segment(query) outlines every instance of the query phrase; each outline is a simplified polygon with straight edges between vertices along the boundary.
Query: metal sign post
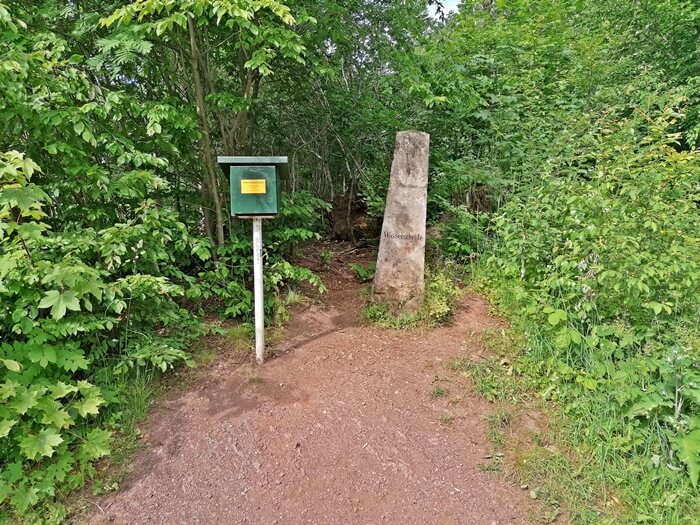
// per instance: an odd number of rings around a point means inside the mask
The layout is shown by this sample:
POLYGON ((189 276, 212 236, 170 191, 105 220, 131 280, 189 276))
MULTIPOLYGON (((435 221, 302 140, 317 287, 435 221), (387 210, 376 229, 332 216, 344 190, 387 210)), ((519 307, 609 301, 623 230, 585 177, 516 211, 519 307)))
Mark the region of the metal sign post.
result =
POLYGON ((262 218, 253 218, 253 246, 254 278, 254 306, 255 328, 255 345, 256 359, 259 364, 263 363, 264 359, 265 344, 264 333, 264 302, 263 279, 262 242, 262 218))
POLYGON ((255 347, 256 359, 259 364, 263 364, 265 351, 264 328, 264 308, 262 230, 262 219, 279 216, 281 203, 281 178, 288 174, 288 157, 253 157, 219 156, 217 160, 222 170, 229 175, 231 204, 231 216, 243 219, 252 219, 253 227, 253 275, 254 297, 255 347))

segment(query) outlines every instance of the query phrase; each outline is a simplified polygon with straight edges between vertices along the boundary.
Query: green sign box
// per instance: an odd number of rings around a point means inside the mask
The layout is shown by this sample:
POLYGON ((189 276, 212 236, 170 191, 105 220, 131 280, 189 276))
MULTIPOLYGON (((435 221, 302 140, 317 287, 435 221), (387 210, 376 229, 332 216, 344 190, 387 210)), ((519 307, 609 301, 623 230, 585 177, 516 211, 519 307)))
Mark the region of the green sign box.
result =
POLYGON ((224 172, 229 174, 230 186, 231 214, 235 216, 256 217, 273 217, 278 215, 280 211, 281 193, 280 186, 281 178, 287 174, 287 157, 218 157, 218 162, 224 172))

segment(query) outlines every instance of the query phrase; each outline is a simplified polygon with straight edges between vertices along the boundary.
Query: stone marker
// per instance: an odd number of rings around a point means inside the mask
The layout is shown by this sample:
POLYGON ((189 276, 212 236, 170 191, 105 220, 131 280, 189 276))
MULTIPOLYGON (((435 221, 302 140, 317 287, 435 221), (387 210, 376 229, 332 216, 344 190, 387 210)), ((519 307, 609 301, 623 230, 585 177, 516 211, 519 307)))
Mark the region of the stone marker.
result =
POLYGON ((403 131, 397 133, 393 160, 384 216, 373 288, 373 301, 389 305, 394 311, 415 311, 421 306, 424 292, 424 277, 427 195, 429 151, 429 134, 416 131, 403 131))

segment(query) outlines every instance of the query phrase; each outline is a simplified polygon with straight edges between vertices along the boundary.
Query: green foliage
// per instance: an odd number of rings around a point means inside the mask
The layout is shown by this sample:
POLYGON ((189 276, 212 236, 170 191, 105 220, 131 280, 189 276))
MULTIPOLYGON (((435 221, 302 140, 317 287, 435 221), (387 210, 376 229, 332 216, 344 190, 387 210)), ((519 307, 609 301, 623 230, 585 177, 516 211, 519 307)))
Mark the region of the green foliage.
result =
POLYGON ((444 270, 435 272, 428 277, 426 285, 425 296, 420 315, 430 324, 439 324, 447 322, 451 317, 454 312, 461 294, 461 291, 455 282, 454 276, 444 270))
MULTIPOLYGON (((594 501, 612 489, 622 500, 620 512, 573 508, 574 520, 617 519, 673 523, 692 522, 699 473, 698 317, 700 172, 698 159, 700 73, 696 31, 700 10, 695 2, 663 0, 463 2, 460 11, 440 23, 427 17, 425 0, 328 2, 153 0, 115 4, 49 1, 0 4, 0 498, 0 519, 17 516, 28 522, 59 522, 66 513, 55 501, 93 476, 93 461, 109 453, 111 436, 147 406, 148 378, 188 360, 187 343, 201 331, 191 310, 245 318, 251 313, 251 242, 247 222, 227 219, 226 180, 214 164, 215 154, 290 154, 290 176, 280 218, 265 223, 266 313, 278 322, 286 316, 284 297, 302 280, 322 289, 319 277, 286 261, 299 244, 319 236, 328 205, 318 198, 359 192, 371 217, 383 214, 394 131, 414 127, 431 133, 429 220, 439 231, 434 245, 441 256, 478 269, 529 338, 511 365, 493 361, 463 365, 484 395, 509 399, 522 393, 508 387, 510 372, 520 373, 571 416, 571 445, 591 455, 600 472, 581 471, 588 482, 576 501, 594 501)), ((439 271, 429 278, 421 312, 397 318, 383 305, 369 305, 366 316, 387 327, 431 326, 449 319, 458 295, 453 278, 439 271)), ((561 453, 542 460, 545 469, 563 462, 561 453)), ((371 280, 371 270, 357 268, 360 279, 371 280)))
POLYGON ((688 451, 696 436, 698 368, 695 328, 700 288, 700 246, 697 235, 700 219, 697 208, 700 167, 695 152, 679 152, 674 147, 676 136, 669 131, 679 115, 676 109, 662 108, 613 123, 603 121, 589 151, 582 147, 579 156, 596 159, 584 173, 581 166, 553 166, 553 175, 544 178, 537 191, 514 199, 503 209, 494 226, 500 242, 491 262, 502 277, 524 281, 518 298, 526 315, 538 320, 551 343, 547 358, 557 398, 565 400, 585 394, 595 402, 604 402, 630 422, 619 427, 619 437, 630 432, 637 438, 617 450, 645 454, 652 465, 686 466, 694 485, 697 481, 698 455, 688 451), (554 381, 570 385, 565 389, 556 388, 554 381))
MULTIPOLYGON (((298 192, 292 195, 283 194, 283 203, 280 216, 273 221, 265 222, 263 237, 264 252, 263 257, 264 264, 265 308, 266 313, 273 314, 284 307, 280 298, 283 291, 305 281, 324 293, 325 288, 319 277, 308 269, 292 265, 285 258, 292 254, 294 247, 301 242, 320 238, 322 212, 329 210, 328 204, 307 192, 298 192)), ((187 292, 188 298, 199 301, 216 300, 223 316, 233 318, 239 317, 245 319, 252 315, 252 244, 249 221, 236 221, 236 234, 226 246, 214 249, 206 240, 199 240, 192 249, 192 255, 201 260, 202 270, 197 275, 197 282, 187 292)))
POLYGON ((324 250, 320 252, 319 256, 321 267, 326 272, 330 267, 333 255, 333 250, 324 250))
POLYGON ((153 261, 169 262, 171 255, 162 241, 169 229, 167 214, 153 222, 153 206, 145 203, 140 216, 132 221, 131 235, 138 235, 138 241, 113 235, 124 230, 121 224, 98 232, 83 230, 83 244, 76 244, 74 232, 50 232, 43 207, 49 202, 47 195, 31 182, 32 175, 41 172, 36 164, 14 151, 0 156, 0 214, 2 235, 0 249, 0 298, 6 307, 0 312, 0 332, 4 333, 0 353, 3 365, 0 371, 0 433, 2 440, 0 482, 4 488, 0 505, 30 517, 35 506, 52 500, 58 489, 78 488, 94 471, 90 462, 108 454, 113 428, 100 428, 102 409, 115 402, 117 393, 103 390, 104 377, 134 366, 158 368, 163 371, 189 356, 181 349, 196 332, 186 335, 195 326, 188 313, 174 303, 172 297, 182 294, 182 288, 161 277, 137 273, 123 274, 126 269, 152 268, 153 261), (127 249, 138 244, 138 250, 127 249))
POLYGON ((445 268, 432 273, 427 279, 423 303, 416 313, 405 313, 395 314, 387 305, 380 303, 371 303, 364 309, 364 318, 382 327, 396 329, 430 328, 443 323, 448 322, 454 312, 461 294, 459 287, 455 284, 455 280, 445 268))
POLYGON ((441 386, 436 384, 432 388, 430 392, 431 397, 435 399, 440 398, 446 396, 448 392, 445 388, 441 386))
POLYGON ((360 282, 363 283, 373 281, 376 269, 376 263, 370 263, 369 265, 365 266, 355 263, 350 263, 350 267, 356 274, 360 282))
POLYGON ((323 173, 356 181, 365 159, 375 166, 386 163, 384 126, 393 109, 383 107, 391 94, 352 89, 341 79, 357 65, 365 79, 376 77, 397 45, 407 50, 424 26, 424 1, 386 8, 367 1, 351 6, 254 1, 96 2, 44 2, 0 4, 0 310, 0 519, 19 519, 30 523, 59 522, 66 516, 60 500, 94 475, 93 461, 110 453, 110 439, 121 437, 146 410, 153 377, 182 363, 190 364, 187 346, 202 330, 194 314, 215 311, 225 317, 249 317, 251 310, 251 248, 247 221, 226 220, 226 179, 212 161, 217 153, 242 154, 277 152, 290 155, 292 176, 279 219, 265 223, 266 314, 277 321, 284 319, 288 291, 303 280, 323 291, 318 276, 285 260, 300 243, 319 237, 328 205, 316 196, 298 190, 323 173), (396 27, 395 34, 366 25, 358 11, 396 27), (314 165, 318 145, 327 141, 325 166, 314 165), (310 121, 329 123, 320 134, 310 121), (376 42, 382 45, 381 57, 370 49, 376 42), (318 31, 315 15, 327 23, 318 31))
MULTIPOLYGON (((697 436, 699 350, 697 325, 700 271, 699 208, 700 167, 697 149, 697 44, 689 29, 700 13, 694 2, 618 1, 603 5, 599 2, 495 2, 495 15, 478 7, 463 9, 423 46, 422 62, 428 74, 415 76, 416 88, 433 97, 443 97, 428 120, 438 169, 431 174, 432 217, 444 230, 438 245, 451 257, 473 262, 475 252, 484 254, 473 266, 528 339, 510 365, 547 399, 555 399, 570 421, 565 424, 567 445, 588 455, 595 466, 581 468, 592 481, 585 498, 579 494, 571 514, 575 522, 638 521, 692 524, 696 510, 699 450, 697 436), (613 491, 619 503, 596 511, 579 505, 613 491), (678 61, 667 53, 679 51, 678 61)), ((464 365, 483 395, 496 398, 512 381, 498 361, 464 365)))
POLYGON ((244 67, 265 76, 272 74, 272 61, 279 56, 295 59, 303 63, 303 48, 300 37, 291 27, 298 22, 313 22, 313 20, 302 13, 297 21, 287 5, 273 0, 247 0, 234 3, 222 1, 204 2, 197 0, 181 0, 165 3, 159 0, 138 1, 119 8, 115 12, 101 20, 102 24, 108 27, 113 25, 128 24, 134 20, 147 21, 141 25, 146 32, 161 36, 178 29, 185 30, 191 20, 198 26, 223 26, 230 32, 238 32, 242 37, 237 44, 249 55, 244 67), (261 30, 255 22, 261 18, 267 18, 267 23, 261 30), (270 19, 279 22, 273 24, 270 19))
POLYGON ((473 214, 464 207, 446 206, 447 211, 439 225, 440 236, 436 242, 442 255, 455 261, 468 262, 482 251, 486 244, 483 222, 478 215, 473 214))

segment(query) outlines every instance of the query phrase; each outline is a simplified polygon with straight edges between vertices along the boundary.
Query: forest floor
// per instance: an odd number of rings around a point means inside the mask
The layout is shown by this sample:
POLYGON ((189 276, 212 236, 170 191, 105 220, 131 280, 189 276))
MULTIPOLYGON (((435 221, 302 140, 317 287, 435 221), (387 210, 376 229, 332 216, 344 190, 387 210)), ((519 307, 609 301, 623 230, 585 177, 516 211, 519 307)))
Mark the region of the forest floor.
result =
MULTIPOLYGON (((489 303, 477 295, 466 294, 450 325, 427 331, 397 331, 373 327, 360 319, 364 303, 362 287, 348 263, 371 263, 373 250, 354 250, 336 243, 332 264, 321 274, 329 292, 295 308, 282 338, 270 347, 274 357, 258 368, 251 359, 237 360, 224 355, 203 369, 195 382, 161 399, 143 428, 143 447, 133 458, 122 489, 95 502, 93 514, 85 518, 88 523, 145 524, 275 523, 354 524, 364 523, 509 525, 530 523, 531 504, 527 491, 486 468, 492 451, 484 421, 497 407, 475 395, 464 376, 446 366, 452 358, 483 359, 489 355, 479 334, 504 325, 490 313, 489 303)), ((318 257, 307 254, 308 264, 312 268, 318 257)))

